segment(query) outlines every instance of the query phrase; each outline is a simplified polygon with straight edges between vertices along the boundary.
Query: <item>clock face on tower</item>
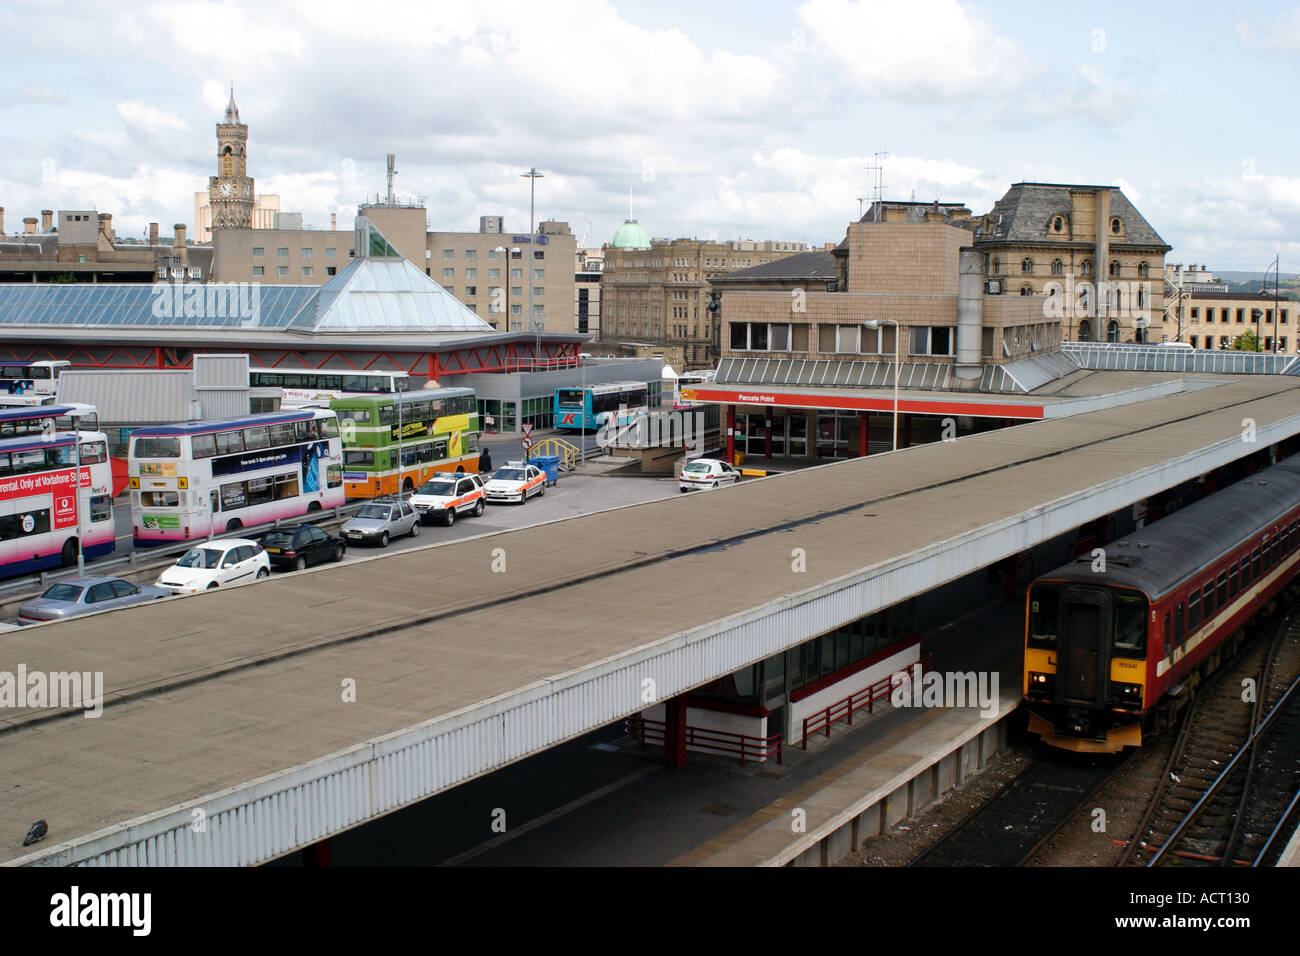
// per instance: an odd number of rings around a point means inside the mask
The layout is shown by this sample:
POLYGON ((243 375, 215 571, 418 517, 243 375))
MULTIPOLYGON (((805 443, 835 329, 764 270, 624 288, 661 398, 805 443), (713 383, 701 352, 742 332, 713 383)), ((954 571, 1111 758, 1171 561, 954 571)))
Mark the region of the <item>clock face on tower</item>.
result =
POLYGON ((218 192, 224 198, 229 198, 233 196, 235 191, 233 185, 229 183, 224 183, 220 185, 218 192))

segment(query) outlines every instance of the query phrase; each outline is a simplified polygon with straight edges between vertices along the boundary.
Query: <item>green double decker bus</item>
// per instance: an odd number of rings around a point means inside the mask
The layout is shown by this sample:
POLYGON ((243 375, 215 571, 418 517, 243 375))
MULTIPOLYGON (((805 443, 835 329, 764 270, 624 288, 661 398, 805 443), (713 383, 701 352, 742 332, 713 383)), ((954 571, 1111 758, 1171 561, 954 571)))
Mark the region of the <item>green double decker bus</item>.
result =
POLYGON ((480 426, 475 393, 472 388, 440 388, 392 394, 334 399, 329 407, 337 413, 343 444, 343 473, 345 493, 348 498, 372 498, 416 489, 437 472, 478 471, 480 426))

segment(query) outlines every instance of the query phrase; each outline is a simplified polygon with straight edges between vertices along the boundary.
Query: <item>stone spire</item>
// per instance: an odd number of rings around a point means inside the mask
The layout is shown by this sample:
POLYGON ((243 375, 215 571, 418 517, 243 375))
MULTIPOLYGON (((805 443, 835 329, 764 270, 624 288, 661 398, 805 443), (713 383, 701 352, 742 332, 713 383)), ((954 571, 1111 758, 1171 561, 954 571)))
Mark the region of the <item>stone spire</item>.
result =
POLYGON ((240 124, 240 119, 238 109, 234 99, 233 88, 233 82, 232 80, 229 99, 224 119, 225 124, 229 125, 240 124))

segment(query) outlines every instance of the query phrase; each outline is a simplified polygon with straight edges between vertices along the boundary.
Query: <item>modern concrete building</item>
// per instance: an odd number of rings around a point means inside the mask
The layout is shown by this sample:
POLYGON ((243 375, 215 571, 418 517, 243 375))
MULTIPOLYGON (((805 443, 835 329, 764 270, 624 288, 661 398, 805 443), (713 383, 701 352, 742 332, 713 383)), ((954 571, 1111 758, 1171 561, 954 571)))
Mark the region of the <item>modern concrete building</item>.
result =
POLYGON ((599 338, 601 327, 601 306, 600 285, 604 264, 604 249, 578 248, 575 255, 575 305, 576 331, 583 333, 593 333, 599 338))

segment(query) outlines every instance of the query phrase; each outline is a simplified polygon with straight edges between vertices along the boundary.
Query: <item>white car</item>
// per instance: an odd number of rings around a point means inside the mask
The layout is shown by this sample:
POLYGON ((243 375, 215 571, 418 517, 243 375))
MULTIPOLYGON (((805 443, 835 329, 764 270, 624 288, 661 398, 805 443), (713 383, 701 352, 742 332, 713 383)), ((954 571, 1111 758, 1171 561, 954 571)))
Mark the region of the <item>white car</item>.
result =
POLYGON ((176 564, 161 573, 155 585, 174 594, 189 594, 208 589, 230 586, 269 577, 270 573, 269 557, 260 545, 252 540, 235 538, 206 541, 193 547, 182 556, 176 564))
POLYGON ((530 496, 544 496, 546 484, 546 475, 538 467, 517 461, 512 461, 496 471, 485 484, 486 495, 489 502, 508 502, 513 501, 523 505, 530 496))
POLYGON ((737 468, 723 461, 702 458, 688 461, 679 476, 679 491, 683 493, 693 490, 717 488, 724 484, 732 484, 740 481, 741 473, 737 468))
POLYGON ((484 484, 478 473, 436 473, 431 479, 425 482, 409 500, 419 516, 420 521, 431 519, 449 526, 453 524, 458 514, 468 514, 478 517, 484 513, 484 484))

